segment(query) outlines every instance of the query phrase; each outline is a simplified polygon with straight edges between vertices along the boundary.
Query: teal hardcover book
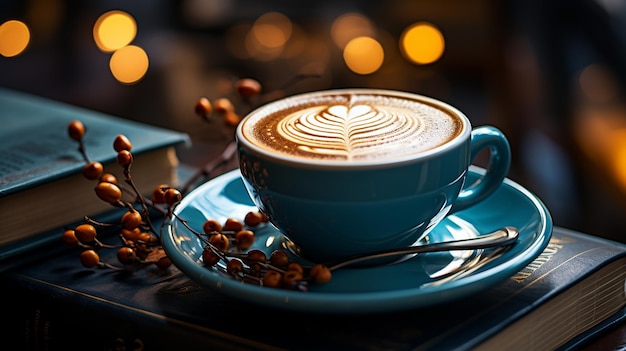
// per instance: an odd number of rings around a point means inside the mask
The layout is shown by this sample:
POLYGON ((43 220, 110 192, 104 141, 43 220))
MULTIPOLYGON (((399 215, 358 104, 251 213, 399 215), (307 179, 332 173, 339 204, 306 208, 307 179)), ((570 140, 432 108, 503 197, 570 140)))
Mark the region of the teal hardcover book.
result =
POLYGON ((152 268, 128 272, 82 268, 78 258, 79 251, 68 249, 51 256, 43 256, 38 262, 0 274, 0 285, 8 287, 2 307, 5 319, 13 322, 2 331, 28 349, 121 349, 140 348, 144 350, 170 349, 193 350, 395 350, 568 350, 581 345, 600 331, 624 320, 626 267, 626 245, 555 227, 550 244, 533 262, 503 283, 458 301, 395 313, 379 313, 354 316, 346 314, 324 316, 275 310, 229 298, 199 286, 174 267, 164 271, 152 268))
POLYGON ((136 122, 16 91, 0 88, 0 224, 0 259, 19 253, 24 249, 46 241, 44 233, 81 218, 85 215, 97 215, 113 207, 98 201, 93 190, 95 183, 82 177, 81 170, 86 163, 78 149, 78 143, 68 136, 67 127, 71 120, 81 120, 86 127, 85 146, 89 159, 105 164, 105 172, 113 173, 123 180, 122 168, 115 164, 117 153, 113 148, 113 141, 118 134, 123 134, 131 140, 134 158, 133 174, 140 188, 150 191, 158 184, 176 182, 176 147, 190 143, 186 134, 136 122))

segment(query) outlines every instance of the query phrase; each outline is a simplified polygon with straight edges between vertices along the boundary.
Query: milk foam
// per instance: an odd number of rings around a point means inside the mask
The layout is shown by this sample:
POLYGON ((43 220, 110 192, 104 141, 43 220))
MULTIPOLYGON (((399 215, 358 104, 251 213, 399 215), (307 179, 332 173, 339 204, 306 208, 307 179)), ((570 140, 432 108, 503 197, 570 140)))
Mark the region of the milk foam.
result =
POLYGON ((422 153, 442 145, 459 135, 462 128, 462 123, 459 117, 438 108, 417 100, 385 95, 367 94, 335 94, 337 95, 305 96, 284 100, 259 110, 244 122, 242 134, 252 143, 265 150, 297 158, 312 159, 355 161, 399 158, 422 153))

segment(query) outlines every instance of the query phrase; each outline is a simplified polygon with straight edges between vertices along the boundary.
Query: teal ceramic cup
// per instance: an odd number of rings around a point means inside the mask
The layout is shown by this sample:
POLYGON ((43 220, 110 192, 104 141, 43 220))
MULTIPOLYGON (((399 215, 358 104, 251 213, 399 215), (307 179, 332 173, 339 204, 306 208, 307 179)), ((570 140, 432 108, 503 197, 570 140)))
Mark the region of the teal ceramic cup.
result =
POLYGON ((285 236, 305 259, 315 262, 330 262, 365 253, 420 244, 420 240, 447 215, 462 210, 482 201, 501 185, 509 170, 511 156, 509 143, 501 131, 491 126, 472 127, 468 118, 456 108, 438 100, 406 92, 372 89, 340 89, 299 94, 269 103, 253 111, 244 118, 235 132, 242 180, 253 202, 285 236), (474 158, 484 149, 489 150, 489 165, 484 174, 477 182, 466 184, 468 169, 474 158))

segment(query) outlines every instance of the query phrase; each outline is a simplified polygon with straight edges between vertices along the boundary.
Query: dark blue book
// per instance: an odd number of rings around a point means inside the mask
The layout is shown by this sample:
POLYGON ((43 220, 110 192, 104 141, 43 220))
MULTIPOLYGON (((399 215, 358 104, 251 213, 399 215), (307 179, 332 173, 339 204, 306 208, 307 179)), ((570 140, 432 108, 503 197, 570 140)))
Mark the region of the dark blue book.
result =
POLYGON ((81 174, 85 161, 78 149, 78 143, 68 137, 67 126, 71 120, 81 120, 86 128, 85 141, 87 154, 92 161, 98 161, 104 164, 106 172, 115 174, 119 180, 123 179, 122 168, 116 164, 117 153, 113 148, 113 141, 118 134, 123 134, 131 140, 134 159, 133 177, 139 189, 150 191, 158 184, 165 183, 176 186, 177 165, 176 147, 187 144, 189 140, 187 134, 152 126, 11 90, 0 88, 0 224, 0 261, 29 250, 48 241, 51 236, 46 233, 68 223, 82 219, 84 215, 94 216, 111 209, 110 205, 98 200, 94 191, 95 183, 84 178, 81 174))
POLYGON ((625 320, 626 245, 556 227, 547 248, 533 262, 503 283, 459 301, 396 313, 345 315, 314 315, 276 310, 242 302, 199 286, 174 267, 164 270, 149 267, 131 272, 83 268, 78 261, 79 250, 65 249, 51 256, 44 255, 50 250, 42 248, 42 259, 35 263, 0 273, 0 286, 5 287, 2 309, 4 320, 12 322, 2 330, 6 337, 18 342, 20 349, 128 349, 159 350, 166 349, 189 350, 407 350, 565 350, 583 345, 601 331, 625 320))

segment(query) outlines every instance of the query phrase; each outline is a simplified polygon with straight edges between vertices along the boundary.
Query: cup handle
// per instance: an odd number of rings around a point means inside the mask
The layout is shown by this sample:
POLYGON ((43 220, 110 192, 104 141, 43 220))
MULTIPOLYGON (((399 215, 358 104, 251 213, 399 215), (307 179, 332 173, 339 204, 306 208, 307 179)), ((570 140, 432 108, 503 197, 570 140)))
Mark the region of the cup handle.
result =
POLYGON ((471 133, 470 161, 473 161, 480 151, 489 147, 490 157, 488 167, 485 174, 476 181, 471 184, 465 184, 453 206, 450 213, 459 211, 467 208, 483 200, 499 188, 509 171, 511 160, 511 152, 509 143, 505 135, 497 128, 490 126, 481 126, 473 129, 471 133))

